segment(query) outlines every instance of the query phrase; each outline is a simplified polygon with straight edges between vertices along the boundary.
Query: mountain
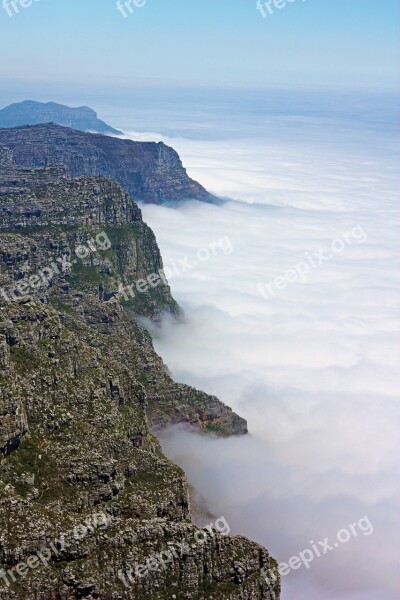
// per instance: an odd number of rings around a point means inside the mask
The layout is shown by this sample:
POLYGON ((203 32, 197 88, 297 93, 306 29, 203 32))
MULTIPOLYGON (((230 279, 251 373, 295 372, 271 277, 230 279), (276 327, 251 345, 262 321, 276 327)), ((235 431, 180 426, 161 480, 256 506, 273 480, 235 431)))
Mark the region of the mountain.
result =
POLYGON ((216 198, 206 191, 200 184, 188 177, 177 152, 163 143, 139 142, 77 131, 54 124, 39 125, 0 129, 0 144, 12 150, 16 165, 23 167, 41 167, 58 164, 63 165, 71 176, 102 176, 117 182, 128 192, 133 200, 159 204, 190 199, 194 199, 209 202, 217 202, 216 198))
POLYGON ((157 321, 165 310, 179 318, 180 310, 162 273, 162 259, 153 233, 143 221, 140 209, 119 185, 103 177, 70 177, 63 166, 18 167, 10 147, 0 149, 0 600, 112 600, 185 598, 196 600, 271 600, 279 597, 279 580, 274 583, 262 573, 277 566, 264 548, 244 538, 227 536, 223 517, 204 530, 192 524, 188 483, 183 472, 165 457, 154 434, 165 425, 181 423, 203 432, 227 436, 247 433, 246 422, 216 398, 173 381, 161 358, 155 353, 150 335, 137 323, 140 314, 157 321), (123 291, 134 282, 153 281, 154 286, 135 285, 136 295, 127 299, 123 291), (159 275, 158 283, 149 275, 159 275))
POLYGON ((34 125, 48 123, 53 123, 81 131, 88 131, 110 135, 118 135, 123 133, 111 127, 101 120, 97 118, 97 113, 92 109, 86 106, 74 108, 52 102, 44 103, 29 100, 18 103, 14 103, 0 110, 0 127, 15 127, 23 125, 34 125))

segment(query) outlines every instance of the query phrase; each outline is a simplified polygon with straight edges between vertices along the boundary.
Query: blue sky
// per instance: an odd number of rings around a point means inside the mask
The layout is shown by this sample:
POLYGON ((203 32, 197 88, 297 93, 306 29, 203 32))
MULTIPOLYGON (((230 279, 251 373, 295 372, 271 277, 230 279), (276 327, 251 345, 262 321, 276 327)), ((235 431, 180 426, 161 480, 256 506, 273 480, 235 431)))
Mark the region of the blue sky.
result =
POLYGON ((12 81, 32 81, 99 86, 133 86, 138 84, 239 87, 332 87, 375 90, 398 89, 400 82, 400 0, 294 0, 265 18, 256 10, 256 0, 148 0, 142 8, 134 7, 134 13, 125 19, 116 8, 116 0, 34 0, 31 6, 10 17, 4 9, 0 8, 0 46, 1 52, 0 75, 5 85, 12 81))

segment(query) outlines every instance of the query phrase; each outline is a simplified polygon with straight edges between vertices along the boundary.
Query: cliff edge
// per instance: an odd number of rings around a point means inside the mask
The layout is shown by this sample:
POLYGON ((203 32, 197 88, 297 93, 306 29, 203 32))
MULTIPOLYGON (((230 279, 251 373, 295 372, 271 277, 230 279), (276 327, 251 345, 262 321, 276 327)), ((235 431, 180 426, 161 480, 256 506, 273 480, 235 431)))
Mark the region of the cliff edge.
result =
POLYGON ((7 147, 13 152, 15 164, 21 167, 47 167, 53 165, 63 165, 70 177, 85 176, 102 176, 117 182, 128 192, 133 200, 159 204, 177 201, 196 200, 213 203, 218 200, 198 183, 188 176, 176 151, 163 143, 140 142, 78 131, 52 124, 0 129, 0 145, 7 147))
POLYGON ((226 435, 246 433, 246 423, 215 397, 174 382, 153 347, 149 334, 136 323, 138 314, 157 320, 164 310, 179 316, 179 309, 163 276, 161 258, 154 236, 129 196, 119 185, 102 177, 69 177, 63 167, 18 168, 11 148, 0 149, 0 600, 75 600, 182 599, 273 600, 279 597, 279 584, 266 580, 260 572, 276 565, 265 549, 241 537, 227 536, 227 521, 222 517, 203 530, 191 524, 188 486, 184 473, 164 456, 153 432, 169 423, 185 423, 204 432, 211 431, 226 435), (133 281, 153 281, 127 301, 120 290, 133 281))

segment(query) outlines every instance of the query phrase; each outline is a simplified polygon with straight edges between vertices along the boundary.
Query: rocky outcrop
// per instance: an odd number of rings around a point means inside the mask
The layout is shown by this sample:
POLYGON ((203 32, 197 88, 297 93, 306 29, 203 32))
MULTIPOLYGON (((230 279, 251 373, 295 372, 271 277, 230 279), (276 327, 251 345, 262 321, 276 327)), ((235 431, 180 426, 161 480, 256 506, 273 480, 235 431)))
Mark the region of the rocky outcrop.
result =
POLYGON ((63 126, 82 131, 89 131, 109 135, 119 135, 121 132, 111 127, 101 120, 97 118, 97 113, 91 108, 84 106, 74 108, 52 102, 46 103, 31 101, 25 101, 12 104, 0 110, 0 127, 6 128, 27 125, 34 125, 48 123, 54 123, 63 126))
MULTIPOLYGON (((13 154, 11 150, 5 147, 0 147, 0 168, 8 167, 7 168, 14 166, 14 161, 13 154)), ((4 174, 8 173, 4 170, 4 174)))
POLYGON ((0 391, 23 401, 28 417, 28 426, 18 447, 10 448, 0 467, 0 566, 8 574, 8 586, 0 587, 0 599, 103 598, 172 598, 174 592, 177 598, 272 598, 269 588, 259 571, 274 564, 266 551, 242 538, 227 538, 215 531, 212 537, 205 536, 206 544, 196 543, 197 528, 190 523, 190 505, 187 484, 183 473, 163 456, 156 439, 150 434, 146 412, 147 397, 145 387, 139 378, 141 354, 131 357, 132 369, 127 369, 114 352, 117 345, 106 319, 107 311, 99 314, 97 328, 70 313, 68 318, 53 308, 32 300, 26 304, 9 306, 6 322, 0 320, 0 330, 14 344, 9 349, 8 378, 0 391), (176 556, 168 568, 124 583, 121 574, 146 562, 149 557, 185 542, 184 552, 176 556), (21 578, 13 569, 63 535, 66 539, 66 547, 61 546, 60 553, 53 552, 46 568, 41 564, 21 578), (105 527, 91 530, 81 539, 72 534, 100 513, 104 516, 105 527))
POLYGON ((184 473, 164 456, 153 432, 168 423, 185 423, 203 431, 229 435, 246 432, 246 422, 215 398, 172 380, 163 362, 154 351, 150 335, 136 321, 137 314, 157 320, 164 310, 180 315, 166 282, 126 300, 119 290, 119 284, 146 277, 150 272, 162 270, 162 262, 153 233, 142 220, 140 210, 117 184, 100 177, 68 179, 45 168, 19 174, 8 155, 8 175, 0 170, 0 179, 9 182, 0 191, 0 600, 129 600, 133 598, 154 600, 177 599, 276 600, 280 585, 273 586, 260 572, 276 565, 265 549, 243 538, 226 536, 217 526, 202 530, 191 523, 188 486, 184 473), (167 567, 155 559, 170 550, 167 567), (15 179, 15 188, 9 185, 10 177, 15 179))
MULTIPOLYGON (((8 454, 18 447, 20 440, 27 431, 27 420, 23 403, 21 397, 14 393, 15 389, 9 388, 8 393, 0 392, 0 454, 8 454)), ((10 344, 13 340, 0 333, 0 385, 4 389, 8 379, 12 376, 12 370, 10 370, 10 344)))
POLYGON ((21 167, 47 167, 53 165, 64 165, 70 176, 102 176, 118 182, 130 195, 133 200, 160 204, 191 199, 214 203, 217 199, 206 191, 200 184, 189 178, 177 153, 163 143, 140 142, 81 132, 51 124, 28 127, 19 127, 11 129, 0 129, 0 144, 13 152, 15 164, 21 167))

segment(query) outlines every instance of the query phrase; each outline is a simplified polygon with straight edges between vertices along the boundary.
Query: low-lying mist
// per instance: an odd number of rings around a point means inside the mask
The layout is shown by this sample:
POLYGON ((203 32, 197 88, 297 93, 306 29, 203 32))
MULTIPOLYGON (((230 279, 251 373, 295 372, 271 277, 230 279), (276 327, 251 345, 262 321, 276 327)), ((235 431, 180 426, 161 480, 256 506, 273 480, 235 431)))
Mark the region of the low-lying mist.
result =
POLYGON ((191 175, 215 193, 235 199, 217 207, 192 201, 179 209, 143 205, 144 217, 157 234, 173 293, 185 311, 185 321, 178 324, 167 319, 155 333, 155 346, 177 379, 213 393, 248 420, 250 436, 231 439, 211 439, 175 428, 161 439, 166 453, 183 468, 212 513, 226 518, 234 533, 241 533, 265 545, 280 563, 327 539, 333 549, 284 575, 282 600, 395 600, 400 594, 398 574, 399 488, 399 300, 400 280, 396 264, 399 257, 399 206, 394 192, 398 186, 391 140, 383 133, 373 146, 370 135, 341 130, 339 137, 321 142, 313 127, 304 124, 304 141, 290 137, 257 142, 166 140, 179 151, 191 175), (347 542, 337 542, 337 533, 353 524, 353 531, 347 542), (372 529, 356 529, 358 523, 370 523, 372 529))

